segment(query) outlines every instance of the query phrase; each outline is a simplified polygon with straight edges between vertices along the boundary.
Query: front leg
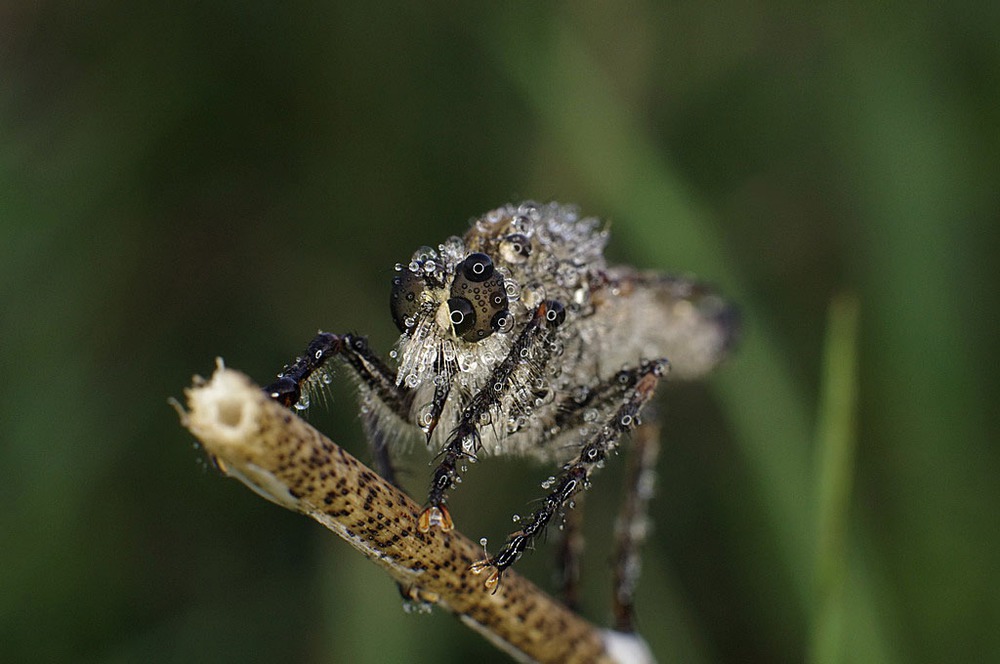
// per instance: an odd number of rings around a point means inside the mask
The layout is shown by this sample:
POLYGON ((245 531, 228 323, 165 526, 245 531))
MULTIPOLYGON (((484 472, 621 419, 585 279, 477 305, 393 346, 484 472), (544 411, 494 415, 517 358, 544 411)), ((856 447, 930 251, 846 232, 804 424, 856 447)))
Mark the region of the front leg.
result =
MULTIPOLYGON (((319 386, 318 377, 324 375, 328 363, 334 358, 339 357, 351 368, 362 386, 370 391, 373 398, 402 420, 408 421, 413 392, 404 385, 397 385, 394 372, 369 348, 366 338, 352 334, 339 335, 321 332, 311 341, 303 355, 279 373, 276 381, 263 388, 270 397, 287 407, 299 407, 302 401, 302 395, 319 386)), ((377 470, 381 475, 394 484, 398 485, 381 430, 375 422, 368 422, 369 440, 377 470)))
POLYGON ((441 459, 432 477, 428 499, 428 506, 419 516, 418 527, 422 533, 436 527, 448 532, 454 526, 446 505, 448 492, 454 485, 459 476, 458 463, 463 457, 474 456, 479 450, 481 442, 478 426, 481 417, 499 404, 504 397, 516 386, 515 373, 519 368, 530 367, 534 371, 543 370, 547 363, 548 356, 543 350, 550 333, 566 319, 563 304, 548 299, 540 304, 502 362, 494 369, 486 383, 472 399, 460 415, 457 426, 450 434, 441 455, 441 459))
POLYGON ((541 506, 532 513, 523 529, 511 534, 503 547, 496 555, 473 564, 472 571, 478 574, 491 569, 484 585, 491 590, 496 589, 504 571, 515 563, 543 532, 553 517, 563 512, 572 502, 574 497, 588 485, 590 475, 617 445, 622 435, 635 427, 641 408, 653 395, 655 388, 669 366, 665 359, 643 364, 639 371, 639 378, 634 388, 627 393, 623 402, 612 417, 581 448, 577 456, 564 466, 560 475, 542 486, 553 489, 543 501, 541 506))

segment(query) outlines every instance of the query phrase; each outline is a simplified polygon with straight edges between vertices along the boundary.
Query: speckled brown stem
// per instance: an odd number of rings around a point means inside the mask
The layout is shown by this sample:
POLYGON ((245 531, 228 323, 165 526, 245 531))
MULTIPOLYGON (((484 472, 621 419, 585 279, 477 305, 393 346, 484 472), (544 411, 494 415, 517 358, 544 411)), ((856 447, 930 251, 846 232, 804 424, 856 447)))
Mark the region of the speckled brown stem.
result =
POLYGON ((289 509, 309 515, 336 533, 406 586, 419 588, 421 597, 434 600, 501 649, 521 661, 558 662, 649 662, 648 653, 638 638, 596 628, 511 571, 494 594, 486 590, 483 578, 470 571, 470 564, 483 556, 480 547, 455 531, 420 533, 416 527, 420 506, 287 409, 272 401, 247 376, 220 366, 210 381, 197 380, 186 392, 189 411, 182 415, 183 424, 197 437, 227 475, 238 478, 262 496, 289 509))

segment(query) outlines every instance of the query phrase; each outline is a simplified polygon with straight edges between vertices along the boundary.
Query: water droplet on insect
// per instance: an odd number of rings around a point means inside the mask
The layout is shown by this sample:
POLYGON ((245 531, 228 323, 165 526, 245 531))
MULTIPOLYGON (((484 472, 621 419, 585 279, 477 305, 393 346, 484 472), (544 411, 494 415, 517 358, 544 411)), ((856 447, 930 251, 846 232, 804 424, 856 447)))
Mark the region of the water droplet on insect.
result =
POLYGON ((438 254, 434 248, 425 245, 418 248, 411 257, 411 261, 418 262, 424 262, 436 259, 438 254))
POLYGON ((458 355, 458 363, 460 371, 465 372, 472 372, 477 368, 478 364, 474 358, 474 354, 467 352, 463 352, 458 355))
POLYGON ((518 207, 518 214, 528 217, 529 219, 536 220, 540 218, 539 206, 535 201, 529 200, 521 203, 518 207))
POLYGON ((431 424, 433 417, 433 411, 434 409, 432 404, 425 404, 420 410, 417 420, 419 427, 426 428, 431 424))
POLYGON ((512 518, 512 520, 515 524, 516 523, 520 522, 521 518, 520 515, 516 514, 514 514, 512 518))
POLYGON ((531 235, 534 231, 534 225, 532 220, 527 216, 519 216, 512 220, 511 228, 522 235, 531 235))

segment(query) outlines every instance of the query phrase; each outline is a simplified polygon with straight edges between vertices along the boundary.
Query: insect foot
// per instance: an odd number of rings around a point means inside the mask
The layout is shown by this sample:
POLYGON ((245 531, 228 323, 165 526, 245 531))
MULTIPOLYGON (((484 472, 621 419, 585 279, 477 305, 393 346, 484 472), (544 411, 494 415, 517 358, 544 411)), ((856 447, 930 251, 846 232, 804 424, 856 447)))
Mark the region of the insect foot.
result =
POLYGON ((485 587, 494 594, 498 588, 501 575, 501 571, 494 566, 490 558, 487 558, 473 563, 470 567, 470 571, 477 575, 479 575, 488 570, 491 570, 485 581, 485 587))
POLYGON ((434 528, 438 528, 443 532, 448 532, 454 529, 454 524, 449 511, 444 504, 425 508, 421 513, 418 519, 418 527, 420 531, 426 533, 434 528))

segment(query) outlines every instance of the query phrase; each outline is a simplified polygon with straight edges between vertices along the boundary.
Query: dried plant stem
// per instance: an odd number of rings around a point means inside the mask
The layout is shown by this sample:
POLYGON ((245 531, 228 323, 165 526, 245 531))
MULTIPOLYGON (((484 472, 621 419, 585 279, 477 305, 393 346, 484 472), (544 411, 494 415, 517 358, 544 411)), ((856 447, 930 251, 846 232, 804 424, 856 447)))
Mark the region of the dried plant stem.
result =
POLYGON ((415 526, 421 507, 293 413, 267 398, 259 387, 242 374, 222 367, 208 381, 198 380, 186 391, 188 411, 182 415, 183 424, 195 435, 228 475, 236 478, 267 499, 319 521, 387 571, 392 578, 452 612, 502 650, 522 661, 557 662, 651 662, 647 649, 639 637, 602 630, 585 621, 515 573, 507 572, 495 594, 486 590, 483 578, 470 571, 470 565, 482 556, 481 548, 455 531, 420 533, 415 526))

